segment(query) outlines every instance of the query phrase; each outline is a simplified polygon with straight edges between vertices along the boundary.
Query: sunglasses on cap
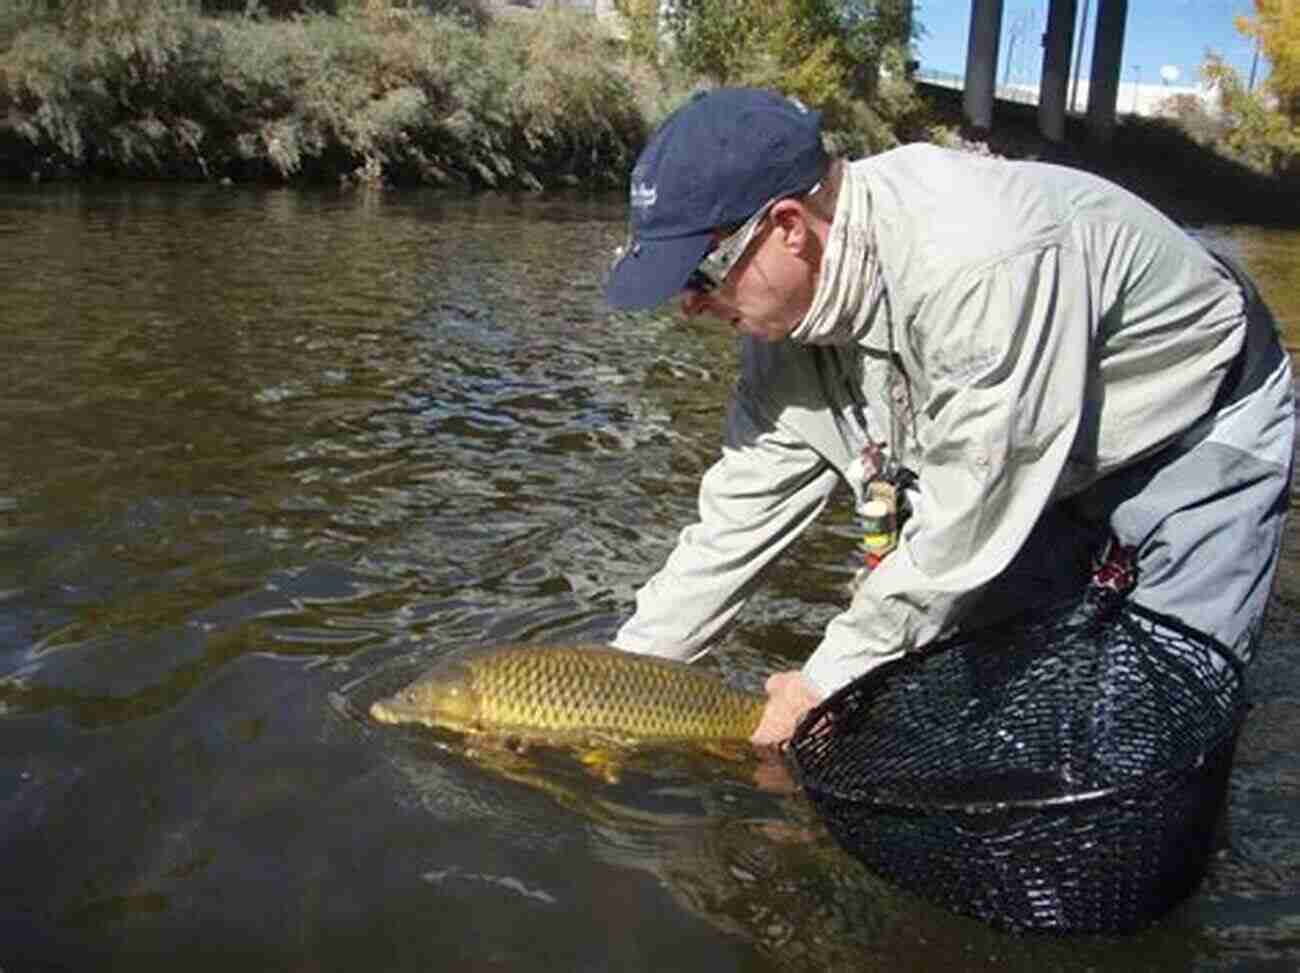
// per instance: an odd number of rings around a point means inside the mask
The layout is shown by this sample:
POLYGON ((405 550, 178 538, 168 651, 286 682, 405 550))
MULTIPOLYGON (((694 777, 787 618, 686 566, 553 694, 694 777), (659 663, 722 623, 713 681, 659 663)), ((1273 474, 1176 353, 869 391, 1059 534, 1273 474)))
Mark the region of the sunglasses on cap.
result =
POLYGON ((770 200, 736 230, 725 236, 714 245, 687 278, 684 287, 699 293, 708 293, 720 287, 733 267, 741 258, 752 243, 762 223, 777 200, 770 200))
MULTIPOLYGON (((763 221, 777 201, 790 197, 778 196, 768 201, 748 220, 730 234, 722 238, 702 259, 686 280, 684 287, 702 294, 711 292, 721 286, 730 272, 750 247, 763 221)), ((800 196, 812 196, 822 187, 819 181, 800 196)))

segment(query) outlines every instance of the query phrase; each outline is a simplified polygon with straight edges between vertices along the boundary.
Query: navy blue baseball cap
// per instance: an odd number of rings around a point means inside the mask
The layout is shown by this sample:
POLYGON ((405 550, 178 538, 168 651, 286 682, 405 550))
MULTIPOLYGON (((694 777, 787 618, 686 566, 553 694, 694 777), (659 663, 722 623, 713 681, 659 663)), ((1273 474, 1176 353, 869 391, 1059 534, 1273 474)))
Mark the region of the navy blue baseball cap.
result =
POLYGON ((683 290, 686 280, 712 246, 714 229, 744 223, 769 201, 806 192, 824 177, 829 160, 821 140, 821 114, 775 91, 750 88, 720 88, 698 93, 676 110, 658 128, 639 157, 630 179, 630 236, 607 281, 606 298, 613 307, 629 309, 646 308, 660 304, 683 290))

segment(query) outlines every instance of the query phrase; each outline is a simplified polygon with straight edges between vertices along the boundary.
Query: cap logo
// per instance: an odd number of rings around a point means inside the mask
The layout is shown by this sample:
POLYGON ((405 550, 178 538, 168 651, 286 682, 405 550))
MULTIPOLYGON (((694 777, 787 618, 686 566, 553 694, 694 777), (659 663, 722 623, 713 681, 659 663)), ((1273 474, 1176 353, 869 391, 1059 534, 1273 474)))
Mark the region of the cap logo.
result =
POLYGON ((654 186, 634 181, 631 185, 630 194, 630 205, 635 208, 644 209, 652 207, 657 199, 657 190, 654 186))

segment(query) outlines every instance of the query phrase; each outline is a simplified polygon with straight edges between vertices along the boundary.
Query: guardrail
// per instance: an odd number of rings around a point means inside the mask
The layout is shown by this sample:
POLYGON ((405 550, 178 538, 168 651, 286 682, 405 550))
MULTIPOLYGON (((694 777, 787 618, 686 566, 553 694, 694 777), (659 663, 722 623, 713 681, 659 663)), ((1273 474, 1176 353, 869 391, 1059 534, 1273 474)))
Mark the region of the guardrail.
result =
MULTIPOLYGON (((994 97, 999 100, 1034 105, 1038 103, 1038 88, 1026 85, 1000 85, 995 87, 994 97)), ((927 69, 919 69, 913 76, 915 80, 962 91, 965 82, 964 75, 927 69)))

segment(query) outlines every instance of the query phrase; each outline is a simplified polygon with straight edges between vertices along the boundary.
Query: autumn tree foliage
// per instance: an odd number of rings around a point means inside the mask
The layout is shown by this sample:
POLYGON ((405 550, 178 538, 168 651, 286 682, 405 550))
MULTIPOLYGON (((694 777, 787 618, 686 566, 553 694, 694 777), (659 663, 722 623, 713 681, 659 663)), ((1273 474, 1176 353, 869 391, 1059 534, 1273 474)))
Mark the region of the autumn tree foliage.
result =
POLYGON ((1267 86, 1277 100, 1278 110, 1287 116, 1292 123, 1300 123, 1300 0, 1255 0, 1255 17, 1237 17, 1235 26, 1242 33, 1255 39, 1261 51, 1272 67, 1267 86))
POLYGON ((1246 85, 1236 70, 1221 57, 1209 51, 1201 69, 1203 80, 1216 94, 1216 110, 1201 115, 1184 104, 1167 104, 1165 114, 1196 140, 1264 174, 1290 181, 1300 179, 1300 0, 1255 0, 1255 17, 1238 17, 1234 23, 1242 34, 1254 38, 1272 67, 1266 84, 1260 88, 1246 85))
POLYGON ((824 111, 829 128, 873 128, 872 148, 888 147, 889 136, 871 115, 878 110, 895 117, 913 111, 911 82, 900 83, 904 77, 914 31, 910 0, 672 0, 613 0, 628 25, 628 50, 633 56, 682 69, 689 77, 723 85, 751 85, 778 89, 824 111))
POLYGON ((1235 70, 1220 58, 1211 55, 1202 66, 1202 74, 1218 95, 1221 133, 1214 143, 1216 147, 1259 172, 1275 175, 1289 175, 1295 171, 1300 154, 1300 127, 1258 91, 1249 91, 1235 70))

